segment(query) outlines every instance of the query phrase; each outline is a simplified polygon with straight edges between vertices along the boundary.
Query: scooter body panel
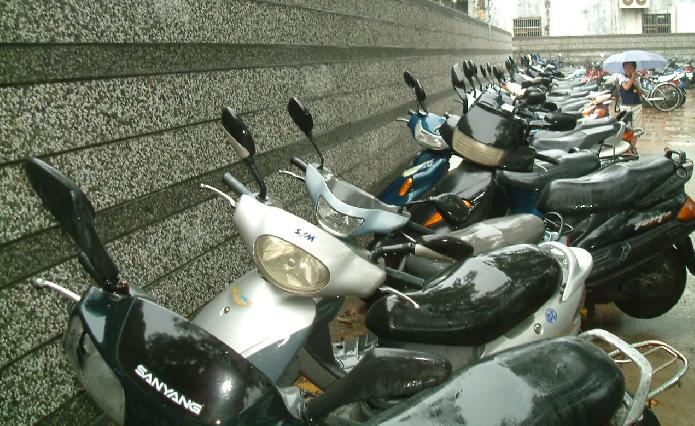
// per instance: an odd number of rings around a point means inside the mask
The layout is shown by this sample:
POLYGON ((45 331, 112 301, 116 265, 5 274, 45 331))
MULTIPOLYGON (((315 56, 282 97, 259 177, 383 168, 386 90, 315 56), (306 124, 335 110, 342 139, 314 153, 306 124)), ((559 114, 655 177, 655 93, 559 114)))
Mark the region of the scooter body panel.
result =
POLYGON ((449 169, 449 158, 451 155, 451 151, 438 151, 422 150, 404 171, 395 179, 378 195, 378 199, 388 204, 399 206, 403 205, 408 202, 416 200, 421 198, 437 184, 449 169), (412 179, 410 187, 404 195, 400 194, 401 188, 408 179, 412 179))
POLYGON ((304 343, 314 321, 316 310, 314 301, 310 298, 294 295, 279 289, 260 276, 256 269, 248 272, 205 305, 197 314, 192 322, 212 334, 251 362, 275 383, 304 343))
MULTIPOLYGON (((528 214, 518 214, 498 218, 488 219, 458 230, 452 231, 449 235, 459 238, 472 246, 476 255, 507 246, 517 244, 536 244, 544 238, 545 225, 539 217, 528 214)), ((406 257, 405 271, 416 276, 424 278, 440 273, 451 265, 452 261, 438 261, 434 259, 410 255, 406 257)))
POLYGON ((73 316, 64 344, 68 358, 74 360, 77 372, 90 395, 104 395, 104 386, 109 390, 108 399, 98 398, 102 407, 113 419, 126 424, 236 424, 260 418, 273 422, 293 421, 273 383, 245 359, 205 330, 150 300, 136 295, 118 297, 93 287, 85 294, 74 312, 80 317, 73 316), (121 399, 118 405, 119 384, 121 399), (118 381, 105 379, 110 376, 118 381))
MULTIPOLYGON (((386 275, 383 269, 363 258, 342 241, 320 228, 284 210, 263 204, 248 196, 242 196, 237 204, 233 220, 249 253, 253 254, 260 271, 264 266, 259 260, 255 249, 258 238, 265 235, 272 236, 290 244, 315 258, 329 271, 328 282, 321 288, 311 293, 307 293, 302 295, 316 297, 346 295, 369 296, 384 282, 386 275)), ((288 265, 288 268, 293 268, 297 265, 288 265)))
MULTIPOLYGON (((457 168, 447 173, 441 181, 432 189, 431 194, 452 193, 462 198, 473 202, 473 207, 468 218, 460 223, 455 225, 442 221, 430 227, 438 233, 445 233, 485 219, 501 216, 506 212, 506 205, 500 206, 498 201, 502 192, 501 186, 494 180, 494 169, 483 167, 469 161, 463 160, 457 168)), ((419 223, 425 223, 437 212, 436 208, 428 203, 413 206, 410 210, 412 221, 419 223)))

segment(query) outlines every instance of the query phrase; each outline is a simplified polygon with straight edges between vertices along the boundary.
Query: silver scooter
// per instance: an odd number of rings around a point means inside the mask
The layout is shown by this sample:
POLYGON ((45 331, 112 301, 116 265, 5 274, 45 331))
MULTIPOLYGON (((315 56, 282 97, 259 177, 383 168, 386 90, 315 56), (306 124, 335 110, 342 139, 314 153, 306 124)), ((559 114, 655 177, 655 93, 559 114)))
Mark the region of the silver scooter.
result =
MULTIPOLYGON (((279 208, 261 202, 250 190, 227 173, 223 179, 240 197, 238 202, 220 191, 207 186, 226 200, 234 210, 233 220, 246 247, 253 256, 261 276, 282 291, 301 297, 313 305, 318 298, 341 296, 369 297, 379 290, 388 294, 373 305, 367 316, 367 325, 379 335, 381 346, 412 348, 445 356, 456 370, 482 357, 512 347, 550 337, 578 334, 580 322, 579 312, 584 293, 583 280, 591 268, 591 257, 583 250, 571 249, 553 241, 540 246, 515 245, 464 260, 422 284, 421 290, 407 294, 383 285, 391 271, 382 265, 383 250, 368 251, 349 246, 331 233, 279 208)), ((233 345, 233 335, 239 334, 240 325, 218 320, 225 311, 241 309, 230 305, 229 295, 222 294, 205 306, 193 321, 226 343, 233 345)), ((235 112, 227 109, 222 121, 239 156, 253 165, 254 144, 249 130, 235 112)), ((407 253, 439 252, 455 260, 459 255, 443 247, 442 239, 448 239, 457 247, 468 246, 449 237, 433 236, 389 249, 407 253)), ((274 307, 278 300, 258 300, 255 293, 249 293, 250 304, 263 303, 265 318, 260 325, 265 333, 267 324, 272 324, 275 335, 293 335, 294 327, 289 329, 275 318, 274 307)), ((358 198, 351 198, 366 211, 376 199, 363 192, 358 198)), ((382 211, 373 211, 385 217, 385 221, 402 222, 404 215, 382 211)), ((316 181, 328 187, 317 166, 311 165, 307 170, 307 180, 315 171, 316 181)), ((253 173, 262 188, 262 177, 251 168, 253 173)), ((328 198, 335 197, 335 193, 329 190, 322 193, 328 198)), ((470 251, 465 247, 462 258, 470 257, 470 251)), ((291 299, 279 299, 283 304, 291 299)), ((352 211, 352 217, 361 218, 352 211)))

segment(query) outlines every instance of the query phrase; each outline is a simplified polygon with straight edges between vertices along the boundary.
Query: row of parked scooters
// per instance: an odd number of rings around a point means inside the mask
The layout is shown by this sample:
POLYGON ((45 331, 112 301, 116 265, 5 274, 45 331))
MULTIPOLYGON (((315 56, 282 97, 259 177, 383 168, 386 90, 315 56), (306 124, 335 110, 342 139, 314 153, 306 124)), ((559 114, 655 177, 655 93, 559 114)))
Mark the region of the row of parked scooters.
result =
MULTIPOLYGON (((647 406, 652 397, 678 382, 688 368, 687 360, 677 350, 658 340, 629 344, 603 329, 579 333, 583 304, 614 302, 625 313, 644 318, 659 316, 676 304, 684 288, 686 269, 695 270, 693 249, 688 235, 695 226, 695 204, 683 191, 694 167, 681 151, 668 151, 664 157, 640 160, 632 148, 617 152, 630 117, 589 118, 556 110, 576 92, 603 90, 595 83, 536 76, 518 88, 496 67, 479 67, 488 84, 482 85, 475 63, 452 66, 452 83, 462 105, 462 116, 428 112, 424 88, 409 72, 404 76, 419 105, 405 120, 423 151, 376 197, 331 172, 314 137, 312 113, 296 98, 290 99, 287 112, 317 150, 319 162, 290 159, 296 170, 280 172, 305 184, 317 225, 284 210, 268 191, 255 160, 256 149, 251 131, 233 108, 223 108, 221 123, 232 146, 251 172, 260 191, 256 192, 227 172, 223 179, 234 197, 211 185, 200 185, 228 203, 240 235, 256 266, 207 303, 190 321, 162 307, 135 285, 124 280, 96 232, 94 208, 76 183, 36 157, 26 163, 27 178, 40 198, 80 249, 79 260, 95 282, 81 297, 47 280, 36 280, 36 286, 51 288, 76 303, 63 341, 66 354, 88 394, 116 423, 235 424, 284 424, 307 423, 350 424, 654 424, 657 420, 647 406), (338 313, 346 296, 361 296, 369 306, 365 321, 370 334, 344 342, 331 342, 328 326, 338 313), (629 363, 638 366, 638 385, 628 387, 619 365, 629 363), (646 354, 661 351, 673 358, 664 366, 652 367, 646 354), (312 395, 293 385, 301 374, 322 390, 312 395), (654 372, 671 365, 674 373, 660 384, 651 383, 654 372), (367 247, 357 244, 365 235, 373 238, 367 247)), ((510 57, 506 69, 518 74, 510 57)))

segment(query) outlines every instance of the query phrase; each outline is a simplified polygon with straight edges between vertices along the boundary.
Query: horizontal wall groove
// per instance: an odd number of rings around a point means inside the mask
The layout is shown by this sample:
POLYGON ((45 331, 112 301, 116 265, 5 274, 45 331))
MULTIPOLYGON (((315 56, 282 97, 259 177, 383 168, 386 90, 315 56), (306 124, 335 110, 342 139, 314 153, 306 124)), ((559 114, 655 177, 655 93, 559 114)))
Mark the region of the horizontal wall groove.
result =
MULTIPOLYGON (((97 226, 104 243, 111 242, 215 198, 215 196, 202 192, 197 188, 199 182, 203 181, 220 186, 223 174, 230 170, 245 183, 251 180, 247 170, 239 161, 225 165, 202 175, 195 176, 142 196, 97 212, 97 226), (179 206, 151 219, 139 222, 128 221, 130 226, 119 232, 112 232, 115 228, 109 224, 122 221, 119 217, 133 217, 132 211, 141 211, 158 198, 172 198, 168 195, 182 190, 192 194, 204 194, 197 197, 182 197, 177 197, 179 206), (188 192, 183 188, 189 188, 188 192)), ((316 140, 325 151, 335 148, 348 140, 387 124, 403 114, 413 103, 408 102, 390 109, 376 116, 338 127, 316 136, 316 140)), ((277 171, 276 164, 271 165, 265 160, 281 157, 289 159, 291 155, 306 155, 314 152, 310 144, 302 139, 283 147, 260 154, 257 159, 263 173, 267 174, 277 171)), ((54 258, 11 278, 9 281, 0 282, 0 290, 11 287, 36 274, 76 257, 76 252, 68 246, 64 246, 70 254, 54 258)), ((0 245, 0 250, 8 253, 16 251, 18 246, 25 244, 44 248, 44 244, 31 243, 27 240, 41 241, 55 234, 57 238, 60 234, 57 225, 22 236, 18 239, 0 245)), ((428 95, 429 102, 435 102, 452 96, 451 89, 428 95)), ((48 259, 49 252, 34 259, 48 259)), ((13 257, 7 261, 18 261, 13 257)))
POLYGON ((151 44, 138 43, 124 44, 87 43, 83 44, 39 44, 17 43, 0 45, 0 88, 38 84, 66 83, 106 79, 147 77, 160 75, 205 73, 257 68, 296 67, 352 62, 378 61, 400 58, 418 58, 451 55, 507 54, 507 49, 468 48, 452 49, 401 48, 397 47, 344 47, 313 45, 253 45, 204 43, 198 44, 173 43, 151 44), (48 63, 50 67, 36 67, 37 63, 48 63))

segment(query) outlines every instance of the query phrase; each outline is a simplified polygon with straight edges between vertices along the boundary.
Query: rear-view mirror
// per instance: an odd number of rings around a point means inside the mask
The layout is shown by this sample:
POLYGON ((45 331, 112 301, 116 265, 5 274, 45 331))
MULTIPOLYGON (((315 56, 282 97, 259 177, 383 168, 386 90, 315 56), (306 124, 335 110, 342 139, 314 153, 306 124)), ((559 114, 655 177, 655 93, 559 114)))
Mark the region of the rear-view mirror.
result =
POLYGON ((448 257, 454 260, 463 260, 468 258, 473 255, 474 249, 470 244, 456 237, 444 235, 425 235, 418 239, 417 244, 421 245, 430 250, 448 257))
POLYGON ((435 207, 445 220, 447 222, 451 224, 459 224, 467 220, 470 214, 470 207, 461 198, 454 194, 450 193, 444 193, 433 197, 431 197, 435 207))
POLYGON ((36 158, 30 158, 25 165, 25 170, 29 181, 32 187, 47 208, 58 222, 60 226, 76 242, 81 252, 80 261, 93 278, 101 285, 110 290, 115 290, 119 283, 119 271, 98 236, 95 224, 95 210, 85 194, 73 181, 43 161, 36 158))
POLYGON ((255 155, 256 150, 254 141, 249 129, 243 120, 235 110, 229 107, 224 107, 222 110, 221 119, 222 125, 236 154, 242 159, 255 155))
POLYGON ((294 97, 290 99, 288 106, 288 111, 293 121, 307 137, 312 138, 313 126, 314 126, 312 114, 307 108, 303 106, 297 98, 294 97))
POLYGON ((346 375, 306 404, 305 409, 306 420, 313 421, 322 418, 336 408, 349 403, 374 399, 392 399, 405 397, 417 393, 424 389, 444 382, 451 375, 451 364, 445 359, 437 355, 400 349, 386 348, 375 348, 366 353, 355 367, 346 375))

